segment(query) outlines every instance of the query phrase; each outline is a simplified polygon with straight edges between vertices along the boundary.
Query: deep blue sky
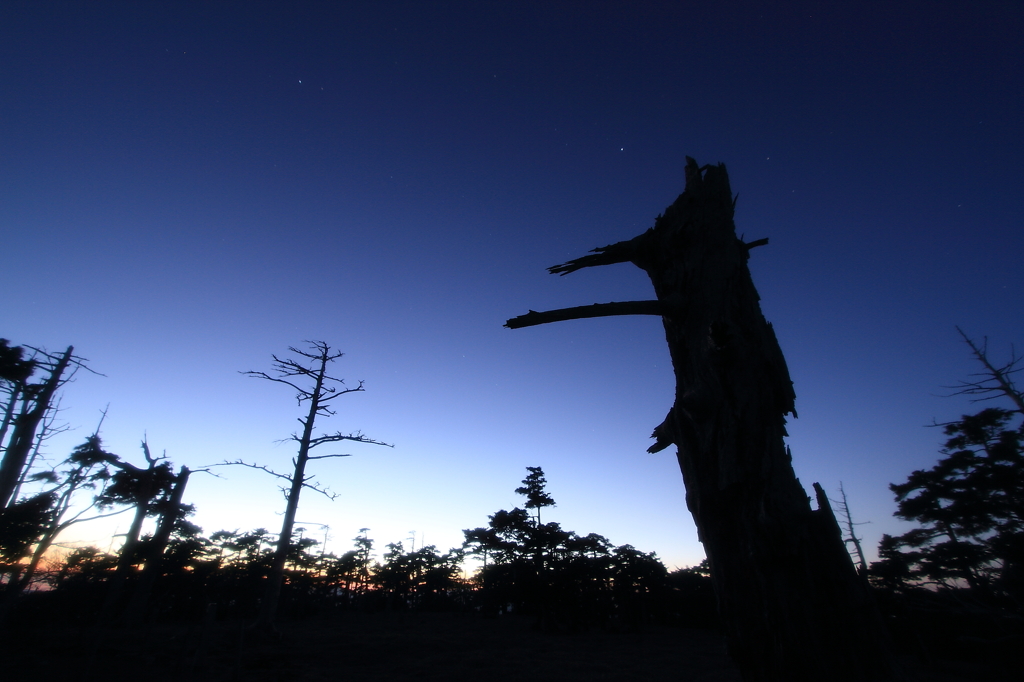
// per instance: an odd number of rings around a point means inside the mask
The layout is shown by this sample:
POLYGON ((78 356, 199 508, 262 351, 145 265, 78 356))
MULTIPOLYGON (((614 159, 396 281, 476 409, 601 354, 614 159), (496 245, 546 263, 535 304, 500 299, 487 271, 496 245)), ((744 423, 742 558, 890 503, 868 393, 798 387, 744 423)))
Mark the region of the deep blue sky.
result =
MULTIPOLYGON (((977 370, 953 326, 990 338, 997 360, 1024 339, 1021 255, 1024 251, 1024 11, 1020 2, 693 2, 56 3, 7 1, 0 10, 0 198, 2 337, 55 350, 71 344, 106 378, 82 375, 66 390, 64 419, 78 430, 49 444, 55 461, 92 431, 104 405, 111 404, 102 434, 111 450, 139 461, 138 440, 191 467, 238 457, 287 470, 291 446, 273 443, 294 430, 299 412, 287 390, 240 376, 238 370, 269 370, 270 354, 319 338, 346 352, 335 374, 366 383, 366 392, 345 397, 327 430, 359 430, 396 448, 351 448, 354 457, 318 464, 319 479, 341 495, 333 504, 307 493, 299 520, 331 525, 331 550, 345 550, 361 526, 381 545, 410 536, 448 548, 499 508, 512 508, 526 466, 543 466, 558 506, 546 516, 579 533, 597 532, 686 566, 702 558, 672 452, 647 455, 648 435, 672 404, 673 378, 659 320, 645 317, 585 320, 514 331, 502 328, 505 319, 528 311, 652 296, 643 272, 626 264, 553 278, 544 268, 642 232, 682 189, 684 157, 726 164, 738 195, 737 230, 771 244, 752 253, 751 269, 796 381, 798 412, 790 438, 798 476, 834 492, 842 480, 870 548, 883 532, 901 532, 887 485, 935 462, 942 433, 925 427, 973 409, 943 388, 977 370)), ((248 470, 220 470, 225 479, 197 476, 188 495, 205 530, 279 526, 276 481, 248 470)), ((83 535, 107 544, 108 530, 83 535)))

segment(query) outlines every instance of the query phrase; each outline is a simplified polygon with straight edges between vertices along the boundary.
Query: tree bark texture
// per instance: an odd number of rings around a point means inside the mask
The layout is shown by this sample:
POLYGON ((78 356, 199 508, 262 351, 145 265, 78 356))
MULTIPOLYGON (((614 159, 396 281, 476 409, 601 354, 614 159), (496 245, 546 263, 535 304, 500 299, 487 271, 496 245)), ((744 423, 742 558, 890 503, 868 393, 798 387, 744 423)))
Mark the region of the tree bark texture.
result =
POLYGON ((733 220, 734 201, 724 165, 700 167, 688 157, 685 190, 645 234, 595 250, 592 254, 549 269, 563 275, 584 267, 631 261, 649 275, 657 295, 676 378, 676 399, 664 422, 654 429, 652 453, 676 444, 687 500, 707 555, 731 654, 747 681, 892 680, 891 658, 880 617, 845 548, 839 527, 824 494, 818 494, 816 511, 796 477, 785 441, 787 413, 795 414, 795 394, 786 363, 771 325, 764 319, 747 265, 750 249, 767 241, 745 243, 736 236, 733 220))

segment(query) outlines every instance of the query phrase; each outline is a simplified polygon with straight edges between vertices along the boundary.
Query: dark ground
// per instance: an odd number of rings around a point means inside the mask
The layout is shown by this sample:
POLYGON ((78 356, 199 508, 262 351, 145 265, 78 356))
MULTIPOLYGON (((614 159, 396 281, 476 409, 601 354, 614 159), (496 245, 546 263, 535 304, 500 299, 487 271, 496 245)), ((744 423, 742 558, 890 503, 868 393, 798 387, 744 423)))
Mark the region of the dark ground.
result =
POLYGON ((248 682, 290 681, 466 680, 559 682, 629 680, 713 682, 739 682, 739 677, 726 654, 724 641, 713 632, 652 627, 633 633, 548 634, 531 629, 531 620, 513 617, 485 620, 474 614, 344 614, 329 621, 308 621, 280 624, 280 637, 258 636, 238 622, 219 622, 206 626, 149 626, 133 630, 98 630, 52 627, 44 633, 10 632, 6 636, 2 679, 12 682, 45 679, 166 682, 244 680, 248 682))
MULTIPOLYGON (((3 634, 0 678, 7 682, 47 679, 114 682, 242 681, 253 682, 452 680, 484 680, 488 682, 582 682, 607 681, 740 682, 740 677, 727 656, 723 639, 713 631, 649 626, 641 632, 560 634, 539 632, 531 628, 531 620, 512 616, 487 620, 473 614, 428 613, 416 614, 370 614, 346 613, 329 620, 281 623, 279 636, 257 635, 238 621, 213 622, 207 625, 154 625, 131 629, 102 630, 54 625, 43 629, 11 630, 3 634)), ((1013 679, 975 667, 945 662, 917 671, 922 682, 968 682, 1013 679)))

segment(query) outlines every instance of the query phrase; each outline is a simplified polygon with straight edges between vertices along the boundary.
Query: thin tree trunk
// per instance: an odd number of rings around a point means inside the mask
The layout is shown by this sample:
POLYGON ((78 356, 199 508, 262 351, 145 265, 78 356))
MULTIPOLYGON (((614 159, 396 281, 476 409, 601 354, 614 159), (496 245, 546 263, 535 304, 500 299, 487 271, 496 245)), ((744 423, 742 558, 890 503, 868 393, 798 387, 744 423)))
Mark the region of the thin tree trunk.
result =
POLYGON ((23 592, 29 585, 34 577, 42 558, 56 539, 70 524, 58 524, 47 530, 38 542, 28 565, 13 588, 13 594, 17 595, 23 592))
POLYGON ((259 629, 272 629, 279 603, 284 580, 284 572, 301 491, 305 480, 304 473, 308 460, 315 419, 320 403, 328 359, 325 350, 310 399, 310 408, 305 421, 298 454, 296 458, 281 531, 272 561, 271 569, 255 627, 259 629))
MULTIPOLYGON (((10 397, 4 409, 4 415, 0 427, 0 448, 3 448, 8 430, 14 418, 15 411, 23 392, 23 385, 19 383, 14 383, 10 389, 10 397)), ((23 399, 21 402, 23 407, 22 412, 27 404, 23 399)))
POLYGON ((794 413, 795 395, 786 364, 771 325, 764 319, 747 265, 750 249, 767 241, 745 243, 736 236, 733 221, 734 201, 724 165, 700 167, 688 157, 685 191, 650 230, 631 240, 596 249, 594 254, 549 269, 564 275, 584 267, 630 261, 647 272, 657 294, 677 384, 674 404, 664 422, 654 429, 652 453, 676 444, 689 507, 706 551, 731 654, 747 681, 865 681, 893 680, 895 674, 882 624, 867 589, 856 573, 826 496, 817 487, 817 510, 796 478, 786 444, 785 414, 794 413))
POLYGON ((142 477, 134 516, 120 551, 116 568, 107 588, 107 593, 100 611, 99 622, 105 622, 116 618, 125 584, 132 566, 138 561, 136 556, 142 529, 153 497, 156 460, 150 459, 148 447, 144 445, 149 467, 140 473, 142 477))
POLYGON ((855 525, 853 521, 847 498, 842 483, 840 483, 840 490, 842 501, 842 506, 841 511, 850 537, 846 540, 853 543, 858 559, 858 572, 866 581, 867 575, 868 566, 860 540, 855 533, 855 525))
POLYGON ((46 412, 60 383, 61 377, 69 364, 74 347, 70 345, 51 371, 49 377, 42 385, 34 399, 32 408, 18 417, 8 445, 0 465, 0 507, 6 507, 16 501, 12 497, 20 479, 35 440, 36 431, 46 412))

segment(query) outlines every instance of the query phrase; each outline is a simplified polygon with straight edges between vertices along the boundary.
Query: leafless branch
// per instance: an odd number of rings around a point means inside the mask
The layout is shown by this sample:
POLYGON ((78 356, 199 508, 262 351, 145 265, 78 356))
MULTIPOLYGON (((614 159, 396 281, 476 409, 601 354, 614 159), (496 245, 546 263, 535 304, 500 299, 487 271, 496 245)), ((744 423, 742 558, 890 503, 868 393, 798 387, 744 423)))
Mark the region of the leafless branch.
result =
POLYGON ((626 262, 630 262, 636 254, 637 248, 637 240, 643 237, 645 233, 635 238, 591 250, 592 255, 584 256, 559 265, 549 267, 548 271, 552 274, 565 275, 583 268, 626 262))
MULTIPOLYGON (((339 390, 334 387, 325 387, 325 392, 332 394, 321 398, 320 402, 323 403, 349 393, 356 392, 360 392, 364 391, 364 382, 360 381, 357 387, 347 388, 339 390)), ((340 383, 343 383, 343 380, 337 379, 331 379, 340 383)))
POLYGON ((964 381, 955 386, 946 387, 955 391, 952 395, 981 396, 970 400, 975 403, 995 399, 1001 396, 1009 398, 1015 405, 1019 413, 1024 414, 1024 393, 1017 389, 1013 380, 1015 374, 1024 371, 1024 366, 1018 366, 1024 358, 1017 356, 1012 345, 1009 361, 1001 366, 994 365, 988 357, 986 336, 980 345, 971 339, 960 327, 956 327, 957 331, 970 348, 977 360, 984 366, 986 371, 972 374, 971 377, 982 377, 975 381, 964 381))
POLYGON ((235 461, 225 461, 220 463, 209 465, 210 467, 225 466, 241 466, 261 470, 283 480, 292 481, 291 477, 274 471, 263 465, 259 465, 252 463, 245 462, 241 460, 237 460, 235 461))
POLYGON ((157 457, 152 456, 149 448, 147 439, 144 433, 144 438, 141 444, 144 454, 145 459, 151 468, 158 462, 167 459, 166 449, 161 456, 157 457))
POLYGON ((63 530, 72 524, 82 522, 82 523, 104 518, 115 516, 130 511, 133 507, 126 507, 118 511, 101 514, 85 518, 80 518, 88 509, 83 510, 80 513, 61 523, 60 530, 63 530))
POLYGON ((395 445, 369 438, 358 432, 351 434, 343 434, 339 432, 334 434, 315 437, 310 440, 310 448, 316 447, 325 443, 344 441, 348 441, 367 444, 372 444, 390 447, 395 445))
POLYGON ((608 316, 629 315, 664 315, 665 307, 661 301, 655 300, 641 301, 613 302, 539 312, 531 310, 526 314, 507 320, 504 326, 511 329, 515 329, 548 323, 568 320, 608 316))
POLYGON ((282 378, 272 376, 262 371, 240 371, 239 373, 250 377, 263 379, 274 382, 285 384, 293 388, 301 395, 309 396, 310 394, 308 390, 301 388, 295 384, 282 378))
MULTIPOLYGON (((208 468, 220 466, 240 466, 260 470, 278 478, 287 481, 291 483, 293 480, 292 476, 279 473, 266 466, 242 461, 243 460, 237 460, 208 465, 208 468)), ((308 488, 323 495, 332 501, 337 497, 337 493, 330 492, 329 489, 323 488, 317 485, 309 483, 314 477, 311 476, 304 479, 302 483, 302 487, 308 488)), ((288 489, 282 486, 281 490, 287 495, 288 489)), ((309 459, 319 459, 323 457, 309 457, 309 459)))
POLYGON ((338 497, 338 493, 331 492, 329 488, 324 487, 308 482, 312 481, 315 476, 305 477, 302 483, 302 487, 307 488, 327 497, 329 500, 333 501, 338 497))
MULTIPOLYGON (((90 368, 85 363, 90 361, 86 358, 72 354, 68 363, 76 368, 84 369, 94 375, 106 377, 107 376, 90 368)), ((44 356, 50 363, 55 363, 59 361, 61 354, 50 353, 44 349, 39 348, 23 343, 23 347, 30 349, 35 354, 44 356)))
POLYGON ((316 486, 311 485, 303 483, 303 486, 323 495, 331 501, 333 501, 338 497, 338 493, 331 492, 329 489, 322 489, 316 486))

